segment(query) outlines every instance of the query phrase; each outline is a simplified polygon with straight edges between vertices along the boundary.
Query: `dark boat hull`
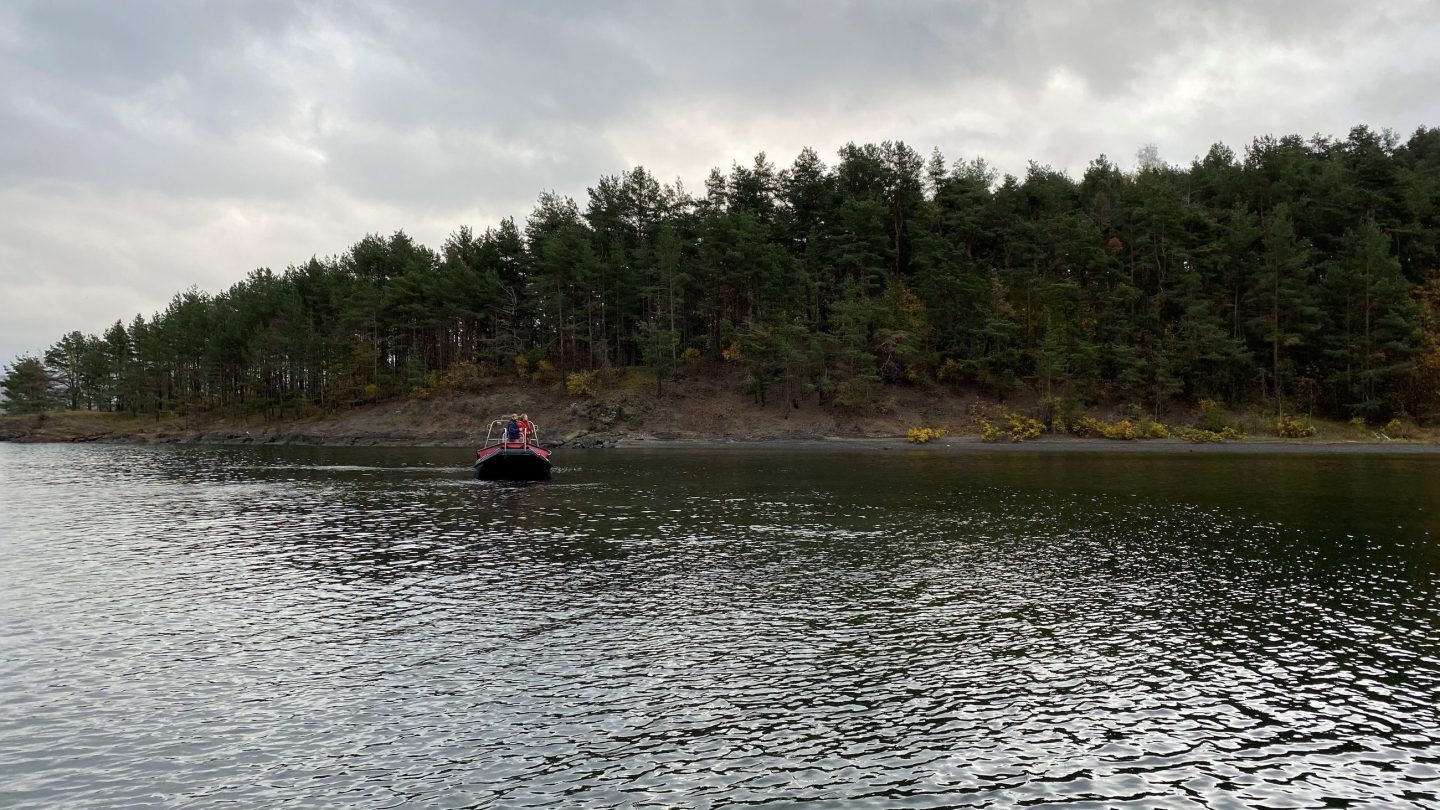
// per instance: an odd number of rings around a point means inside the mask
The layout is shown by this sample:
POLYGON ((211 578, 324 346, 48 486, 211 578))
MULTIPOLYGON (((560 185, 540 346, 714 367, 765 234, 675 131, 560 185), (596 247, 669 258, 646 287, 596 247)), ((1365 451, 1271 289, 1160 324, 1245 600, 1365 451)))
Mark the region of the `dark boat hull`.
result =
POLYGON ((474 464, 477 478, 481 480, 504 481, 533 481, 548 480, 551 476, 552 465, 548 459, 546 451, 530 446, 520 448, 498 447, 486 449, 474 464))

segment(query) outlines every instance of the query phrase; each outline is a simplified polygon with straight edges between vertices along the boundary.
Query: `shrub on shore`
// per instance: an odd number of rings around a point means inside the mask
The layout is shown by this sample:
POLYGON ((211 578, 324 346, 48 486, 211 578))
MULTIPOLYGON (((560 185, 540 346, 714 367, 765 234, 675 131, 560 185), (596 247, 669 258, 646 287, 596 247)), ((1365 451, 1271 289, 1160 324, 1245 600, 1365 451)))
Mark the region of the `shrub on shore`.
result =
POLYGON ((1307 438, 1315 435, 1317 429, 1309 420, 1299 419, 1292 415, 1287 414, 1282 416, 1274 424, 1275 434, 1282 438, 1307 438))
POLYGON ((1218 430, 1213 430, 1197 427, 1180 427, 1175 432, 1176 436, 1185 441, 1195 443, 1216 443, 1231 440, 1239 440, 1244 438, 1245 434, 1237 429, 1229 426, 1225 426, 1218 430))
POLYGON ((912 443, 923 444, 942 437, 948 433, 948 429, 942 428, 920 427, 916 428, 910 428, 907 432, 907 440, 912 443))
POLYGON ((595 371, 581 371, 568 374, 565 381, 567 394, 574 397, 593 396, 597 393, 597 380, 595 371))
POLYGON ((1413 439, 1418 437, 1418 432, 1413 424, 1399 418, 1395 418, 1386 423, 1382 431, 1384 436, 1391 439, 1413 439))
POLYGON ((993 442, 1005 439, 1014 442, 1019 442, 1038 438, 1044 430, 1042 423, 1037 420, 1014 412, 1005 407, 998 410, 998 418, 1003 421, 1003 425, 997 424, 983 408, 972 407, 972 416, 983 442, 993 442))
POLYGON ((1075 421, 1070 430, 1073 435, 1088 438, 1101 438, 1115 440, 1159 439, 1168 438, 1171 434, 1170 428, 1148 416, 1142 416, 1134 420, 1128 418, 1110 422, 1095 417, 1085 416, 1075 421))

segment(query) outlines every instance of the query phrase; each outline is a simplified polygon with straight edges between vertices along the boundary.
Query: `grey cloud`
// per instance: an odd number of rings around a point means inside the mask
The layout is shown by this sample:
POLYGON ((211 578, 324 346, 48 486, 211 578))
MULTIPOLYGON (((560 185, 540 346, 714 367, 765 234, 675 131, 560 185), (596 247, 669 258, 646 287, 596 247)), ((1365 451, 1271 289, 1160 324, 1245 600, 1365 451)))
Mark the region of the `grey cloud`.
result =
POLYGON ((305 15, 296 3, 255 1, 243 3, 209 2, 176 3, 157 0, 131 0, 123 3, 32 0, 20 3, 18 15, 25 34, 13 50, 20 60, 42 74, 60 80, 76 80, 100 92, 119 92, 135 84, 145 85, 178 73, 202 73, 208 69, 212 55, 250 39, 276 36, 305 15))
MULTIPOLYGON (((1141 143, 1156 142, 1164 158, 1181 163, 1220 140, 1240 151, 1251 136, 1269 132, 1341 134, 1355 122, 1410 129, 1440 122, 1440 103, 1433 91, 1440 4, 1411 0, 1365 5, 1329 0, 1298 5, 1226 0, 1162 4, 1129 0, 1082 2, 729 3, 373 2, 47 2, 0 4, 0 193, 0 204, 33 209, 0 213, 0 282, 11 296, 50 278, 80 290, 104 256, 144 301, 214 279, 237 279, 256 264, 278 266, 343 249, 366 232, 403 228, 433 245, 462 223, 483 228, 505 214, 523 218, 542 189, 580 196, 599 177, 640 161, 661 177, 699 186, 708 167, 744 162, 761 149, 782 165, 808 144, 828 158, 847 140, 902 138, 924 152, 938 144, 951 158, 982 155, 1006 171, 1021 172, 1028 158, 1076 172, 1102 151, 1125 165, 1141 143), (65 218, 86 218, 83 240, 65 245, 65 218), (126 210, 123 219, 103 216, 106 207, 126 210)), ((65 328, 101 329, 112 317, 88 326, 62 325, 42 335, 36 321, 0 328, 0 348, 47 343, 65 328)))

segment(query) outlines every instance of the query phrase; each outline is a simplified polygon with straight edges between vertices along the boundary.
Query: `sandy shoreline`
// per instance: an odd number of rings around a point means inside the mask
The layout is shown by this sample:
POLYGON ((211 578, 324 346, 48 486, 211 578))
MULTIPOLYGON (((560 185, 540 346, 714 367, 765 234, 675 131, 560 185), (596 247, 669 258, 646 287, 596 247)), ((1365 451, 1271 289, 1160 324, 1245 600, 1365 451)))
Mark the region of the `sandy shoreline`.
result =
MULTIPOLYGON (((684 437, 615 431, 602 434, 583 434, 566 441, 541 441, 541 445, 557 450, 703 450, 712 453, 746 453, 750 451, 835 451, 969 454, 1103 454, 1353 455, 1364 454, 1405 455, 1440 455, 1440 445, 1417 441, 1305 440, 1280 440, 1264 438, 1219 442, 1188 442, 1175 437, 1125 441, 1048 435, 1028 441, 983 441, 978 437, 952 435, 918 445, 903 438, 848 435, 789 435, 785 437, 762 437, 738 435, 692 435, 684 437)), ((458 430, 367 431, 315 430, 319 425, 274 425, 253 430, 230 430, 78 431, 55 427, 18 431, 0 431, 0 441, 34 444, 172 444, 254 447, 436 447, 475 448, 485 440, 482 432, 458 430)))
POLYGON ((613 446, 617 450, 652 449, 686 449, 716 451, 779 450, 810 451, 876 450, 957 453, 1154 453, 1259 454, 1263 455, 1336 454, 1440 455, 1440 446, 1399 441, 1390 442, 1274 440, 1244 440, 1219 443, 1194 443, 1176 439, 1135 440, 1130 441, 1052 436, 1024 442, 985 442, 973 437, 947 438, 923 444, 910 443, 903 438, 833 437, 806 439, 745 440, 720 438, 694 439, 657 439, 638 437, 622 439, 613 446))
MULTIPOLYGON (((0 441, 27 442, 259 446, 475 448, 483 444, 497 414, 526 411, 541 428, 541 445, 554 449, 685 450, 740 452, 767 450, 1003 454, 1334 454, 1440 455, 1440 444, 1422 440, 1440 436, 1421 430, 1408 439, 1387 439, 1378 432, 1359 433, 1345 425, 1320 425, 1320 435, 1304 439, 1278 439, 1259 432, 1263 424, 1250 426, 1250 438, 1219 443, 1191 443, 1178 438, 1119 440, 1047 434, 1026 442, 983 442, 972 428, 973 398, 927 395, 922 391, 898 390, 896 407, 890 414, 864 417, 834 409, 762 407, 734 393, 734 379, 694 379, 670 386, 662 399, 650 389, 594 399, 565 398, 543 385, 507 385, 481 394, 443 393, 422 399, 385 402, 312 417, 269 420, 253 416, 228 418, 219 414, 144 416, 88 411, 60 411, 37 415, 0 415, 0 441), (949 434, 925 444, 908 443, 905 429, 919 426, 950 430, 949 434)), ((1177 412, 1177 425, 1192 417, 1177 412)))
MULTIPOLYGON (((1216 443, 1192 443, 1175 438, 1126 441, 1049 435, 1025 442, 985 442, 976 437, 947 437, 922 444, 908 442, 904 437, 823 436, 771 438, 720 436, 675 438, 620 434, 608 436, 603 440, 543 443, 555 450, 665 451, 748 452, 784 450, 790 452, 903 452, 941 454, 1142 454, 1307 455, 1415 455, 1440 457, 1440 445, 1405 441, 1364 441, 1249 439, 1216 443)), ((200 446, 409 447, 474 448, 477 442, 449 431, 444 435, 317 435, 305 432, 265 431, 181 431, 134 435, 115 433, 91 435, 38 431, 24 435, 0 435, 0 441, 19 443, 176 444, 200 446)))

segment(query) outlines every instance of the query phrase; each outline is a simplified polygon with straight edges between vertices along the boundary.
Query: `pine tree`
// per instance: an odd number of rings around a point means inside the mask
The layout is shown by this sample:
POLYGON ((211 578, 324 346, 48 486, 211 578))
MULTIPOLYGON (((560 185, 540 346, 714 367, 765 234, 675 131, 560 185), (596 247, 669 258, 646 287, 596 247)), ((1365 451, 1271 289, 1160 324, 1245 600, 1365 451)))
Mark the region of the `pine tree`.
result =
POLYGON ((3 396, 3 407, 6 412, 12 414, 39 413, 59 405, 62 401, 56 382, 50 371, 39 358, 25 354, 4 368, 4 376, 0 378, 0 392, 3 396))
POLYGON ((1268 348, 1268 382, 1264 389, 1273 399, 1277 415, 1285 414, 1287 397, 1296 391, 1302 374, 1308 371, 1307 362, 1313 348, 1310 339, 1320 327, 1319 310, 1315 305, 1311 282, 1313 275, 1312 253, 1309 244, 1296 236, 1288 205, 1282 204, 1262 223, 1262 256, 1249 291, 1253 315, 1251 322, 1252 334, 1268 348))

